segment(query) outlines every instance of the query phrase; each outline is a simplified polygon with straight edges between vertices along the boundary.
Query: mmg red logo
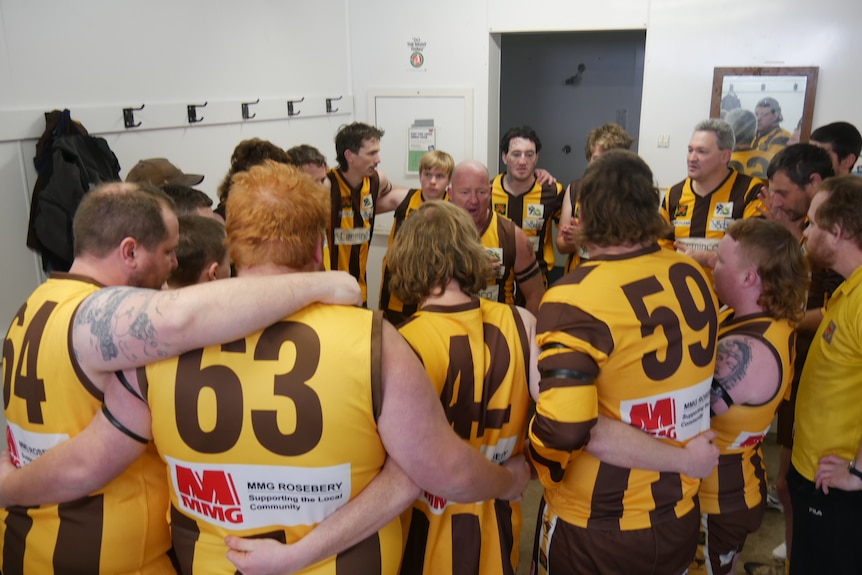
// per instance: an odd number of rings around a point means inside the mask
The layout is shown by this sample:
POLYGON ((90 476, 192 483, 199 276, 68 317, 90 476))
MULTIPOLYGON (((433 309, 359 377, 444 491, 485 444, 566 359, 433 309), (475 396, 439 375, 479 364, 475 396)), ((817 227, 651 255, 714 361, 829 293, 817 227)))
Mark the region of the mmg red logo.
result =
POLYGON ((664 398, 652 403, 647 402, 633 405, 630 411, 631 424, 655 436, 676 439, 676 413, 675 398, 664 398))
POLYGON ((184 507, 201 515, 223 522, 238 524, 242 523, 243 518, 237 491, 231 476, 224 471, 212 470, 204 470, 201 474, 189 468, 177 465, 176 469, 177 487, 184 507))

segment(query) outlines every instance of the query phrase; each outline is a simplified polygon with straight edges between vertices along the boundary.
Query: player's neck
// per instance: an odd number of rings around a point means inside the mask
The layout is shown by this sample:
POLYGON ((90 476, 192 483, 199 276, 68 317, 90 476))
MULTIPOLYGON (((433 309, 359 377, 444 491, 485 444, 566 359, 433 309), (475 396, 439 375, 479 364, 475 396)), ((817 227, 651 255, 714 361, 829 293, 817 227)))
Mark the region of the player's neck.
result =
POLYGON ((591 258, 596 258, 606 256, 614 256, 625 255, 642 250, 648 246, 648 244, 640 243, 635 244, 630 244, 614 246, 600 246, 589 244, 586 246, 589 252, 591 258))
POLYGON ((514 180, 508 172, 503 175, 503 186, 506 191, 514 195, 519 196, 525 194, 535 186, 536 178, 534 174, 530 177, 524 180, 514 180))
POLYGON ((365 176, 361 175, 355 171, 351 171, 348 167, 348 170, 342 171, 341 170, 341 174, 346 182, 352 189, 357 187, 363 183, 365 176))
POLYGON ((424 300, 421 305, 423 307, 432 305, 447 306, 453 306, 468 303, 471 297, 463 292, 459 283, 457 280, 451 279, 447 285, 441 288, 436 288, 435 291, 424 300))
POLYGON ((705 197, 714 191, 727 178, 730 168, 726 168, 706 178, 696 180, 692 180, 692 189, 697 196, 705 197))

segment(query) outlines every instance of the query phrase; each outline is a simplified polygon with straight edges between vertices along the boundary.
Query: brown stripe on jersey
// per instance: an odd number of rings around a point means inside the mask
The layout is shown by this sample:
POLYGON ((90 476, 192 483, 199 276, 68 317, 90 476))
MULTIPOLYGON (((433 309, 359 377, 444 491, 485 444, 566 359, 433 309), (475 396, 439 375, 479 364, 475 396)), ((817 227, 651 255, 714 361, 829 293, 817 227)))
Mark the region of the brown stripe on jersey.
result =
POLYGON ((650 512, 650 519, 651 525, 656 525, 669 520, 676 518, 675 507, 682 497, 682 482, 679 474, 673 473, 661 472, 658 480, 652 484, 651 489, 656 508, 650 512))
POLYGON ((59 525, 53 559, 54 573, 98 573, 100 569, 104 506, 104 495, 87 496, 77 501, 58 505, 59 525))
POLYGON ((572 351, 565 353, 560 353, 543 358, 539 363, 539 369, 541 377, 540 384, 540 391, 544 391, 552 388, 588 385, 592 384, 599 373, 599 369, 593 358, 581 352, 572 351))
POLYGON ((594 316, 578 308, 566 303, 544 302, 540 308, 537 320, 537 333, 539 334, 550 331, 561 331, 585 341, 602 353, 609 355, 614 351, 614 341, 610 330, 606 324, 594 316))
POLYGON ((182 573, 187 574, 193 573, 195 548, 197 542, 200 536, 199 527, 195 521, 182 513, 171 504, 170 518, 172 542, 182 573))
POLYGON ((369 537, 343 552, 336 555, 336 567, 335 571, 336 575, 355 575, 359 574, 378 575, 382 572, 382 560, 381 555, 379 533, 376 532, 369 537))
POLYGON ((33 519, 29 516, 25 507, 15 506, 7 508, 8 513, 4 522, 5 526, 2 555, 4 568, 7 574, 23 573, 24 557, 26 547, 25 544, 26 538, 33 524, 33 519))
POLYGON ((479 572, 481 544, 481 531, 478 516, 467 513, 453 514, 451 520, 452 575, 473 575, 479 572))
POLYGON ((760 184, 752 185, 752 177, 742 174, 738 174, 729 194, 730 201, 734 202, 733 219, 742 219, 747 205, 756 200, 759 192, 762 187, 760 184))
POLYGON ((501 175, 501 188, 503 188, 508 198, 507 204, 507 212, 506 217, 520 227, 523 227, 524 195, 514 195, 505 190, 503 184, 505 176, 501 175))
POLYGON ((516 307, 510 305, 510 309, 513 315, 515 324, 517 328, 521 348, 523 355, 526 374, 525 382, 529 393, 529 377, 531 362, 531 351, 532 347, 530 342, 521 316, 516 307))
MULTIPOLYGON (((67 347, 72 366, 75 373, 83 387, 89 394, 100 402, 104 400, 104 392, 92 382, 80 365, 77 358, 78 354, 75 352, 73 340, 73 326, 75 322, 73 320, 69 325, 67 333, 67 347)), ((45 315, 42 321, 43 325, 36 328, 35 325, 42 315, 40 308, 40 313, 37 313, 31 321, 31 325, 30 329, 38 329, 38 333, 42 334, 49 315, 45 315)), ((46 302, 43 307, 50 305, 51 310, 58 304, 54 302, 46 302)), ((75 314, 83 303, 83 299, 76 307, 75 314)), ((30 403, 28 401, 28 413, 30 403)), ((30 421, 36 423, 32 418, 30 421)), ((39 420, 38 423, 43 423, 39 420)))
POLYGON ((400 575, 412 575, 422 573, 424 568, 424 562, 430 526, 429 520, 425 514, 415 508, 411 510, 411 519, 400 571, 400 575))
POLYGON ((595 516, 589 517, 586 528, 619 529, 619 520, 622 516, 624 511, 623 499, 627 489, 631 469, 624 468, 600 462, 595 479, 590 508, 595 516))
POLYGON ((744 500, 745 477, 743 471, 743 453, 738 453, 720 455, 717 471, 718 479, 718 500, 720 512, 739 511, 747 507, 744 500))
POLYGON ((327 175, 330 182, 330 191, 331 209, 329 230, 328 237, 328 243, 330 251, 330 270, 338 270, 338 263, 340 246, 335 245, 334 239, 335 235, 335 230, 340 227, 341 215, 341 193, 340 180, 336 173, 338 170, 332 170, 327 175))
MULTIPOLYGON (((501 216, 496 217, 497 225, 497 232, 500 244, 503 251, 503 256, 501 264, 504 268, 504 277, 496 280, 500 286, 498 300, 501 304, 506 302, 505 285, 514 274, 514 269, 517 251, 515 224, 501 216)), ((519 303, 517 299, 514 303, 519 303)))
POLYGON ((554 482, 558 483, 562 481, 564 477, 564 471, 561 465, 557 462, 546 458, 542 456, 537 452, 532 444, 529 447, 531 460, 543 466, 548 469, 551 478, 554 482))
POLYGON ((750 463, 753 466, 755 475, 758 480, 760 488, 761 502, 765 502, 767 495, 767 485, 766 474, 763 462, 762 451, 762 446, 759 446, 751 456, 750 463))
POLYGON ((382 385, 382 327, 383 317, 382 312, 373 312, 371 330, 371 364, 370 366, 372 407, 375 421, 377 421, 381 411, 383 398, 382 385))
POLYGON ((596 424, 597 418, 582 422, 562 422, 553 420, 536 412, 532 425, 532 432, 546 447, 557 450, 570 452, 581 448, 589 441, 590 429, 596 424))
POLYGON ((511 506, 507 501, 499 500, 494 500, 494 506, 500 544, 502 571, 503 575, 514 575, 515 572, 512 563, 512 551, 514 547, 514 537, 512 520, 513 510, 511 506))
POLYGON ((580 265, 554 283, 554 286, 575 285, 580 283, 594 270, 599 266, 593 262, 592 264, 585 260, 582 260, 580 265))

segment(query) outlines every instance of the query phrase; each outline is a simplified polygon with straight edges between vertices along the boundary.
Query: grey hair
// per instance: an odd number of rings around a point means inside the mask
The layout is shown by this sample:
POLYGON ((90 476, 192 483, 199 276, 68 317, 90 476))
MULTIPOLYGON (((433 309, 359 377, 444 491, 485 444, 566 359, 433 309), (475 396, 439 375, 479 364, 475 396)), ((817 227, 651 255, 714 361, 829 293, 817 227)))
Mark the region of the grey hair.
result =
POLYGON ((696 125, 695 132, 702 131, 706 131, 713 132, 717 138, 719 150, 733 150, 736 142, 732 128, 726 121, 714 118, 710 118, 702 121, 696 125))

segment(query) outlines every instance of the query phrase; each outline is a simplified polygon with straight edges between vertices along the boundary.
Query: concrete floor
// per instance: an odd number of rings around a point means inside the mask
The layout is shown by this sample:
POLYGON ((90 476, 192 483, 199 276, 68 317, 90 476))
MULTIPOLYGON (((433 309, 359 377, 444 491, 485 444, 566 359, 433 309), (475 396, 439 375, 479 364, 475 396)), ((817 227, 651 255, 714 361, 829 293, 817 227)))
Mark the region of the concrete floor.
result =
MULTIPOLYGON (((737 564, 737 575, 745 575, 743 567, 745 562, 754 561, 775 564, 774 574, 784 573, 783 563, 773 559, 772 550, 784 540, 784 513, 771 509, 767 509, 760 529, 749 536, 737 564)), ((523 526, 520 543, 520 562, 517 575, 528 575, 536 523, 538 503, 542 493, 541 484, 537 481, 532 481, 525 494, 522 505, 523 513, 523 526)), ((771 482, 778 467, 779 447, 776 442, 774 434, 770 433, 764 443, 764 457, 766 461, 768 476, 771 482)))

